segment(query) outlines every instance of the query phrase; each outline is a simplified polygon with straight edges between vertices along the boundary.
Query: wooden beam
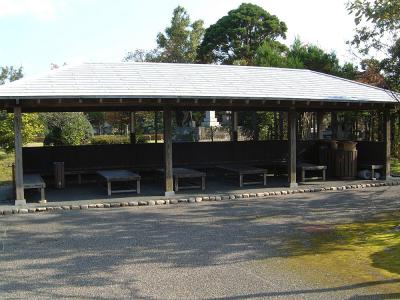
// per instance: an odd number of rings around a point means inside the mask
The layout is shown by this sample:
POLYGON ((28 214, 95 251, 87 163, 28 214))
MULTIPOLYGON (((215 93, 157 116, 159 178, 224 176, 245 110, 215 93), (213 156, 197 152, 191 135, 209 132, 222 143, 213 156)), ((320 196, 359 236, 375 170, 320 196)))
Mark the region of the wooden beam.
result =
POLYGON ((231 114, 231 123, 232 121, 231 127, 232 125, 231 134, 231 141, 238 141, 238 112, 234 111, 232 111, 231 114))
POLYGON ((295 188, 298 186, 296 178, 296 131, 297 117, 297 113, 295 109, 290 109, 288 113, 288 134, 289 154, 288 175, 289 187, 291 188, 295 188))
POLYGON ((390 179, 391 177, 391 171, 390 167, 391 157, 391 131, 390 110, 385 108, 384 113, 384 129, 383 127, 384 135, 384 149, 385 153, 384 160, 385 158, 384 167, 385 174, 384 175, 386 179, 390 179))
POLYGON ((164 128, 164 172, 165 194, 166 197, 175 195, 173 184, 173 173, 172 150, 172 111, 169 109, 165 109, 163 114, 164 128))
POLYGON ((14 126, 15 148, 15 193, 16 197, 15 201, 15 205, 25 205, 26 201, 24 195, 23 171, 22 143, 22 115, 20 106, 14 106, 14 126))

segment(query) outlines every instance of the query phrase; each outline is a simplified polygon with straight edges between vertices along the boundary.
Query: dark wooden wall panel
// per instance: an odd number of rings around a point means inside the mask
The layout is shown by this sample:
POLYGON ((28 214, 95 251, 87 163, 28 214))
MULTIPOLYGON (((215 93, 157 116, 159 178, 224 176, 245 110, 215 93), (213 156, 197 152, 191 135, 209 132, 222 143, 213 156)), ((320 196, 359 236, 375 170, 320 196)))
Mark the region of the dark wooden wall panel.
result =
MULTIPOLYGON (((96 145, 41 147, 27 147, 23 149, 24 170, 28 172, 36 172, 51 173, 53 169, 53 162, 64 162, 66 170, 94 170, 102 168, 161 168, 163 164, 163 144, 126 144, 122 145, 96 145)), ((278 160, 286 160, 288 156, 288 141, 245 141, 241 142, 173 143, 173 158, 174 166, 212 167, 217 164, 230 163, 266 163, 278 160)), ((316 141, 299 141, 297 147, 299 158, 312 161, 318 158, 316 141)))

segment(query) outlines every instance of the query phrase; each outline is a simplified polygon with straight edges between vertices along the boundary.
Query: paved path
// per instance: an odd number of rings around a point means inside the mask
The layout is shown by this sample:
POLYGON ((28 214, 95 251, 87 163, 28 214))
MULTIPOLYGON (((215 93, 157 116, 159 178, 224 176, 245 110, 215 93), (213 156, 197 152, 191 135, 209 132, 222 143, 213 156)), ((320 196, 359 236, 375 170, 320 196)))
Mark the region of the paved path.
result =
POLYGON ((297 227, 317 223, 333 223, 368 217, 379 211, 392 211, 400 207, 399 187, 386 187, 340 192, 315 193, 273 198, 211 202, 189 205, 73 211, 58 213, 4 216, 0 218, 0 233, 4 246, 3 252, 0 244, 0 297, 9 299, 28 298, 32 299, 41 298, 103 299, 116 298, 147 299, 357 299, 391 299, 400 298, 400 294, 385 295, 382 285, 400 285, 399 281, 387 282, 367 282, 356 285, 347 284, 326 286, 321 283, 304 281, 300 273, 295 273, 283 263, 287 254, 282 249, 282 239, 297 227))

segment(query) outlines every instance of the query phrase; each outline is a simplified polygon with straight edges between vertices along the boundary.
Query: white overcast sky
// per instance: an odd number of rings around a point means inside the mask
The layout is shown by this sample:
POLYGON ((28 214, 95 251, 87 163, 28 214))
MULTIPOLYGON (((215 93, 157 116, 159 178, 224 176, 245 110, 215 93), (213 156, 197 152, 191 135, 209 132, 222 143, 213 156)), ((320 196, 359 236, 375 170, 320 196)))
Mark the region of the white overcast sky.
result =
MULTIPOLYGON (((244 1, 232 0, 111 0, 0 0, 0 66, 11 65, 23 66, 26 74, 31 75, 49 70, 51 63, 75 63, 85 61, 121 61, 127 51, 131 51, 137 48, 150 49, 155 47, 155 39, 158 32, 163 31, 170 21, 173 9, 179 5, 185 6, 193 20, 204 19, 206 27, 215 22, 230 10, 238 7, 244 1)), ((335 50, 342 62, 355 60, 345 42, 352 37, 354 26, 352 17, 348 16, 345 6, 347 0, 255 0, 250 2, 261 6, 269 12, 276 15, 288 25, 288 31, 286 43, 290 44, 297 35, 303 42, 316 44, 328 51, 335 50)))

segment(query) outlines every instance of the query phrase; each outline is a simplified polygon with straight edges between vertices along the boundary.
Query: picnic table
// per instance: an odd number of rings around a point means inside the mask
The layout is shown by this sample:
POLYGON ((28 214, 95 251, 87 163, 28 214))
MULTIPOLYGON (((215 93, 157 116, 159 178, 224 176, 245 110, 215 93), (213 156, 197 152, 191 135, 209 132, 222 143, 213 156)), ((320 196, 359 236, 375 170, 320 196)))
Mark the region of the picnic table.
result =
POLYGON ((107 181, 107 193, 109 197, 113 194, 111 193, 126 193, 135 192, 140 195, 140 184, 141 176, 137 174, 127 170, 99 170, 101 171, 97 171, 97 174, 107 181), (121 189, 113 190, 112 187, 112 183, 115 182, 136 182, 136 188, 121 189))
POLYGON ((39 174, 24 174, 23 177, 23 183, 24 189, 37 189, 40 191, 41 195, 40 203, 45 203, 47 202, 45 198, 45 192, 46 184, 43 179, 39 174))
POLYGON ((216 167, 223 170, 234 174, 239 175, 239 186, 242 187, 244 186, 242 185, 258 184, 262 183, 265 187, 267 180, 267 169, 241 164, 229 164, 225 165, 220 165, 216 167), (246 175, 262 175, 263 179, 263 181, 244 181, 244 176, 246 175))

